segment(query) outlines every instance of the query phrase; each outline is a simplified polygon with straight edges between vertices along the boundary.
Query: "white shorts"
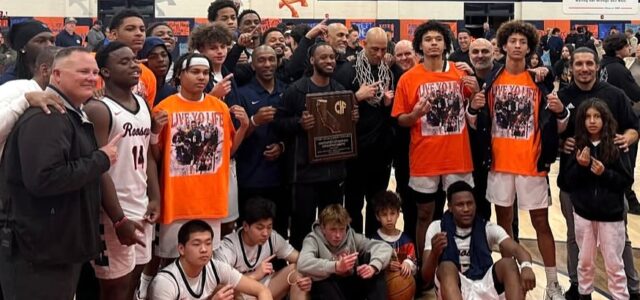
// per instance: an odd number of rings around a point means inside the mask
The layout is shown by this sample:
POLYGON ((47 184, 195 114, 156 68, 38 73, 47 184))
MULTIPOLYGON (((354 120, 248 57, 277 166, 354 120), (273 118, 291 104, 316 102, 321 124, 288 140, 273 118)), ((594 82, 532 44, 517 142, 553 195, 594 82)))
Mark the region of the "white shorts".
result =
POLYGON ((142 224, 144 228, 144 233, 139 234, 147 247, 143 247, 137 244, 129 246, 125 246, 120 243, 115 232, 112 222, 106 214, 102 212, 100 226, 105 230, 102 239, 106 248, 99 259, 92 260, 91 263, 95 271, 96 277, 100 279, 116 279, 126 275, 133 271, 136 265, 143 265, 149 262, 151 258, 153 233, 153 225, 141 220, 133 220, 142 224))
POLYGON ((508 207, 513 206, 516 194, 518 199, 518 208, 522 210, 533 210, 547 208, 551 205, 551 199, 549 195, 549 185, 546 176, 525 176, 506 173, 489 171, 488 175, 486 196, 488 201, 496 205, 504 207, 508 207))
POLYGON ((228 213, 227 217, 223 218, 220 223, 227 223, 235 221, 239 218, 238 195, 237 175, 236 170, 236 163, 234 158, 230 162, 229 182, 228 203, 228 213))
MULTIPOLYGON (((157 247, 154 248, 154 254, 159 257, 164 258, 176 258, 180 256, 177 248, 178 246, 178 232, 182 225, 190 220, 177 220, 169 224, 160 224, 158 236, 159 239, 157 247)), ((220 226, 221 224, 220 219, 202 219, 212 227, 214 233, 213 242, 213 249, 220 247, 220 226)))
MULTIPOLYGON (((471 280, 461 273, 459 272, 461 295, 462 293, 462 299, 470 299, 493 300, 501 300, 505 299, 504 291, 500 294, 496 291, 493 276, 493 265, 486 273, 482 279, 478 280, 471 280)), ((436 275, 435 277, 436 295, 438 300, 442 300, 442 296, 439 292, 440 288, 440 283, 436 275)))
POLYGON ((408 184, 413 190, 418 192, 428 194, 437 192, 439 183, 442 181, 444 191, 446 191, 451 184, 458 181, 464 181, 473 187, 474 183, 472 173, 457 173, 455 174, 449 174, 433 176, 411 176, 408 184))

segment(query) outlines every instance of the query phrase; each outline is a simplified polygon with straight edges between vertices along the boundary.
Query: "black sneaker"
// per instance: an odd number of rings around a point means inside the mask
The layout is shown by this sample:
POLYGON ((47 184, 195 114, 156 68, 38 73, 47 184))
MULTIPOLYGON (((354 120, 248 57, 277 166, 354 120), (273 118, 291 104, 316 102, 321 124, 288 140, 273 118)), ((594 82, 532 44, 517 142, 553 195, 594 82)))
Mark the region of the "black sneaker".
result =
POLYGON ((580 295, 578 289, 578 285, 574 284, 571 284, 570 288, 565 292, 564 296, 566 299, 567 300, 578 300, 580 299, 580 295))
POLYGON ((629 209, 628 213, 636 215, 640 215, 640 204, 637 199, 629 199, 629 209))

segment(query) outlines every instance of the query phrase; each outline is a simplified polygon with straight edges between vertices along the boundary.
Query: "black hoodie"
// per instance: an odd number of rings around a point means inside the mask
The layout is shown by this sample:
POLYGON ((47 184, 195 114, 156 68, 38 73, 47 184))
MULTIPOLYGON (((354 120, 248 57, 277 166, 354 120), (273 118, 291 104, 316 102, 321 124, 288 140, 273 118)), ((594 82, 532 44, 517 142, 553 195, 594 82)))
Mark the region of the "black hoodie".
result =
POLYGON ((608 56, 604 56, 601 62, 600 80, 607 82, 623 90, 626 95, 631 101, 636 102, 640 101, 640 88, 634 79, 631 72, 626 67, 624 62, 621 58, 608 56))
MULTIPOLYGON (((624 214, 624 191, 633 181, 633 177, 630 157, 628 152, 619 151, 621 156, 615 161, 608 163, 604 163, 605 167, 604 173, 597 175, 590 171, 590 166, 583 166, 578 163, 574 152, 569 159, 565 172, 567 183, 571 190, 571 199, 575 213, 585 219, 593 221, 610 222, 622 221, 624 214)), ((590 143, 589 145, 592 157, 598 159, 600 155, 602 144, 594 145, 590 143)))
MULTIPOLYGON (((557 95, 570 112, 570 118, 565 131, 560 136, 564 139, 575 136, 575 121, 577 109, 582 102, 591 98, 598 98, 604 101, 612 112, 614 118, 618 123, 618 133, 623 133, 629 129, 633 129, 638 130, 639 126, 638 121, 638 117, 633 113, 629 99, 622 90, 606 82, 597 81, 590 91, 583 91, 574 83, 560 90, 557 95)), ((561 152, 560 157, 560 169, 557 181, 560 189, 564 191, 570 192, 570 188, 567 184, 564 172, 564 168, 570 156, 561 152)))

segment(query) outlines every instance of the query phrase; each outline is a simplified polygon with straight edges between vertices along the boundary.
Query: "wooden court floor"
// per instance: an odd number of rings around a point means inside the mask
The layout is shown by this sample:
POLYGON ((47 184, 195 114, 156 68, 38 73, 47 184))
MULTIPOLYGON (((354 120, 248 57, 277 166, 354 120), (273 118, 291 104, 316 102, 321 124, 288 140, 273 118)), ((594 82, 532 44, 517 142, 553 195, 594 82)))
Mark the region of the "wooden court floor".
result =
MULTIPOLYGON (((556 243, 557 266, 559 273, 559 279, 560 283, 565 289, 569 289, 569 281, 566 270, 566 249, 565 245, 567 228, 566 227, 565 220, 561 212, 558 196, 559 192, 556 182, 558 171, 558 163, 555 163, 552 167, 549 177, 551 185, 552 197, 552 205, 549 210, 549 220, 554 236, 556 243)), ((537 246, 535 231, 531 225, 528 213, 522 211, 519 213, 520 221, 520 233, 521 243, 532 255, 534 262, 534 272, 536 273, 537 287, 527 295, 527 299, 543 299, 544 288, 546 283, 542 261, 537 246)), ((634 249, 634 253, 636 270, 640 270, 640 216, 633 215, 629 215, 628 222, 628 230, 634 249)), ((597 292, 593 294, 593 299, 608 299, 606 276, 602 259, 599 254, 597 272, 595 286, 597 292)), ((640 168, 636 168, 635 173, 635 177, 634 190, 640 194, 640 168)), ((418 299, 425 300, 436 299, 433 291, 429 291, 418 299)), ((395 180, 392 176, 389 187, 390 190, 395 190, 395 180)), ((399 229, 403 226, 402 220, 399 220, 399 229)), ((495 212, 491 220, 495 222, 495 212)), ((499 255, 494 254, 494 257, 499 258, 499 255)), ((640 158, 637 165, 640 166, 640 158)))

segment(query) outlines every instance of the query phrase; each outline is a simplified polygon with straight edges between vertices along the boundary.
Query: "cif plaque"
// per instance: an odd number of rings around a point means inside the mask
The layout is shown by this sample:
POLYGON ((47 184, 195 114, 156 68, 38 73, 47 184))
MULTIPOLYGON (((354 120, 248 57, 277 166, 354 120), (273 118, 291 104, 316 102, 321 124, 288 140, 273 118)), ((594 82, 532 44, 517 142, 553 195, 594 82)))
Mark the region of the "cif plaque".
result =
POLYGON ((325 162, 348 159, 357 156, 357 148, 355 124, 352 119, 352 111, 354 106, 355 100, 354 94, 350 91, 339 91, 335 92, 315 93, 306 94, 306 110, 315 117, 315 126, 308 131, 308 137, 309 159, 311 163, 325 162))

